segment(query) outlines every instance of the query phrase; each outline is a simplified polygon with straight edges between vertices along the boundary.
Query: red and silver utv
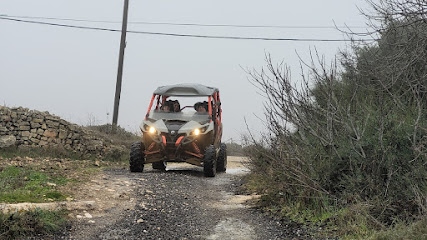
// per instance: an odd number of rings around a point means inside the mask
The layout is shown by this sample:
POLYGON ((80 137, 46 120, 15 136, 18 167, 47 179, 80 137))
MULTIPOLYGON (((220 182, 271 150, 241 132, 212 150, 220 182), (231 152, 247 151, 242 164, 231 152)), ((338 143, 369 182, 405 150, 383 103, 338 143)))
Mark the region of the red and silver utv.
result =
POLYGON ((222 172, 226 171, 227 159, 226 145, 221 143, 222 131, 222 115, 219 89, 198 84, 179 84, 159 87, 155 90, 151 99, 147 113, 140 126, 142 133, 142 141, 132 144, 130 155, 130 172, 142 172, 144 168, 144 164, 151 163, 153 169, 166 170, 166 162, 184 162, 203 167, 204 175, 208 177, 214 177, 217 172, 222 172))

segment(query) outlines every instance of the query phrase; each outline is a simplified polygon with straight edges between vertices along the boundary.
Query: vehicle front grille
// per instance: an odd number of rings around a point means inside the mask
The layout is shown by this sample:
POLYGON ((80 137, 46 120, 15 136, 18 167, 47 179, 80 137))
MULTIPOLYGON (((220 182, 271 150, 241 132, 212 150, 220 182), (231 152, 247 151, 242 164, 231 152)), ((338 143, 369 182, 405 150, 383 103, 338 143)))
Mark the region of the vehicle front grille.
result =
POLYGON ((179 137, 184 136, 186 135, 184 134, 174 134, 176 135, 168 134, 161 134, 166 137, 164 138, 166 139, 167 145, 172 144, 174 146, 179 137))

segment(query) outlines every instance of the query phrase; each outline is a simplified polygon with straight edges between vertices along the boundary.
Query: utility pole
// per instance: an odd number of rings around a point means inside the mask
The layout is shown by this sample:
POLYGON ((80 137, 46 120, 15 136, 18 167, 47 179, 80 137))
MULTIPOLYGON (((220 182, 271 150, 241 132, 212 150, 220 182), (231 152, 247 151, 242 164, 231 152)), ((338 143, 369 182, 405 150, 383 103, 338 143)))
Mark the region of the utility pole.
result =
POLYGON ((115 133, 117 128, 118 117, 121 88, 122 83, 123 67, 124 55, 126 44, 127 23, 128 21, 128 10, 129 0, 124 0, 124 7, 123 14, 122 27, 121 38, 120 47, 119 58, 118 67, 117 78, 115 96, 114 104, 114 108, 112 124, 112 132, 115 133))

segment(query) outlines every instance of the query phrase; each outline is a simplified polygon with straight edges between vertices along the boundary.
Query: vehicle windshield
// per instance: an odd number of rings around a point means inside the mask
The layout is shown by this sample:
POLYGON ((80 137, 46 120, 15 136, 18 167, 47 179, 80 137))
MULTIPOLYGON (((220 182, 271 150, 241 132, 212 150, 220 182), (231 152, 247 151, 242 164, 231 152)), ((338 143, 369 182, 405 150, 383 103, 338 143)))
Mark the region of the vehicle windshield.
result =
POLYGON ((208 112, 166 112, 157 110, 153 110, 149 112, 148 119, 155 120, 161 120, 159 119, 166 120, 187 121, 187 122, 192 120, 201 123, 205 123, 209 121, 210 117, 208 112))

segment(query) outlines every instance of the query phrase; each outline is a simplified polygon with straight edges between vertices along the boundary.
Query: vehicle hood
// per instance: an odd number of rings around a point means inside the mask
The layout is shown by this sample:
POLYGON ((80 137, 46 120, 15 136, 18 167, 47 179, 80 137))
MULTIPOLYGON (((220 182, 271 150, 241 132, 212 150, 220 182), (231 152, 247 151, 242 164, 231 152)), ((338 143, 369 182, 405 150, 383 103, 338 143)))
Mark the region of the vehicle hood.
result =
POLYGON ((145 120, 141 123, 140 127, 143 132, 147 131, 149 127, 153 127, 160 133, 171 133, 169 132, 174 131, 178 134, 188 134, 193 131, 197 128, 206 130, 203 132, 207 132, 213 129, 213 124, 212 122, 203 124, 200 123, 192 120, 187 122, 185 121, 173 120, 165 120, 161 119, 153 122, 151 121, 145 120))

